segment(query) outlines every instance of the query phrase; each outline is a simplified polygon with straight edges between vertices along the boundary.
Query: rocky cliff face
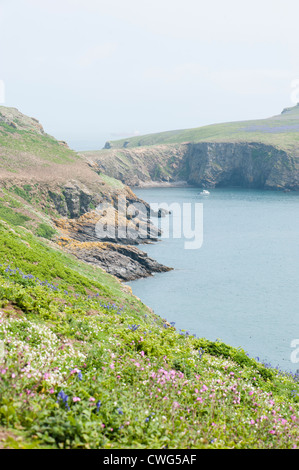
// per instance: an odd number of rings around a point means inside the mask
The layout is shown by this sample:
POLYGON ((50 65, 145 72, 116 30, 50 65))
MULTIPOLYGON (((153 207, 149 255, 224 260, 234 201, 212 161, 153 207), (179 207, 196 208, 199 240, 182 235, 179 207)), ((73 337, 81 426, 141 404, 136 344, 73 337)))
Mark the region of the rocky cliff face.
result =
POLYGON ((60 238, 59 243, 66 250, 81 260, 99 267, 123 281, 129 281, 149 276, 155 273, 171 271, 171 269, 159 263, 135 246, 123 245, 117 243, 101 242, 97 241, 91 242, 84 242, 75 240, 66 236, 60 238))
POLYGON ((124 182, 132 186, 140 186, 158 183, 164 184, 166 182, 174 184, 184 181, 191 185, 196 185, 206 187, 224 187, 235 186, 247 188, 270 189, 282 189, 299 190, 299 166, 298 159, 290 153, 274 146, 256 142, 201 142, 172 145, 163 145, 138 148, 105 150, 98 153, 88 152, 87 157, 95 162, 99 169, 114 177, 119 178, 124 182))
POLYGON ((142 185, 153 182, 160 182, 164 183, 186 181, 188 174, 188 170, 186 167, 186 155, 188 151, 188 145, 159 145, 150 147, 130 148, 105 150, 97 152, 87 152, 83 154, 96 170, 120 180, 125 184, 132 187, 142 186, 142 185))
POLYGON ((6 124, 12 128, 18 130, 32 131, 38 134, 45 135, 44 129, 37 119, 25 115, 15 108, 9 108, 1 106, 0 109, 0 121, 6 124))
POLYGON ((288 189, 299 190, 299 172, 294 159, 284 151, 280 150, 274 147, 252 142, 254 143, 207 143, 189 144, 186 156, 186 162, 189 171, 188 180, 189 183, 206 187, 225 187, 234 186, 246 188, 265 189, 288 189))

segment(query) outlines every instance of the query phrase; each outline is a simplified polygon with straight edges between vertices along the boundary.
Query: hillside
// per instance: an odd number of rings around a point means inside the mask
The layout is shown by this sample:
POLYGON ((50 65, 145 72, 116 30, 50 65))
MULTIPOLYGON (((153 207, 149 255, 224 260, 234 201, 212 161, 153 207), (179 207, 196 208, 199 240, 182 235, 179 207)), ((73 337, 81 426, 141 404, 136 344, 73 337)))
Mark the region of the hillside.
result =
MULTIPOLYGON (((164 271, 170 269, 154 261, 138 248, 129 246, 148 240, 144 234, 141 240, 129 238, 126 234, 130 221, 125 214, 118 214, 118 200, 122 198, 129 204, 140 202, 131 190, 120 182, 106 175, 98 175, 93 166, 62 142, 47 134, 37 120, 24 115, 15 108, 0 107, 0 217, 15 225, 22 225, 38 235, 53 239, 63 248, 79 258, 105 269, 123 280, 129 280, 150 275, 154 272, 164 271), (110 208, 111 215, 108 224, 114 224, 117 216, 117 226, 124 235, 120 238, 116 236, 109 238, 104 235, 101 239, 96 228, 103 218, 103 213, 96 208, 106 205, 110 208), (93 242, 86 245, 86 241, 93 242)), ((140 217, 136 219, 140 226, 140 232, 147 232, 147 219, 140 217)), ((159 233, 153 230, 150 238, 154 241, 158 239, 159 233)))
POLYGON ((250 358, 242 349, 234 349, 218 340, 214 342, 193 336, 154 314, 113 277, 58 250, 48 242, 37 238, 22 227, 13 228, 0 220, 0 341, 2 354, 0 360, 0 447, 18 448, 153 449, 171 449, 296 448, 299 443, 299 390, 298 377, 279 372, 250 358))
POLYGON ((183 182, 205 187, 232 186, 272 189, 299 189, 299 105, 286 109, 279 115, 265 119, 217 124, 191 129, 172 131, 107 142, 104 150, 84 152, 86 158, 96 164, 100 170, 132 186, 140 186, 157 182, 178 184, 183 182))
POLYGON ((214 124, 192 129, 169 131, 142 136, 137 136, 130 138, 114 141, 108 141, 105 148, 131 148, 141 146, 168 144, 175 144, 189 142, 199 142, 203 141, 210 142, 258 142, 267 145, 274 145, 286 151, 290 150, 295 151, 299 151, 299 102, 296 106, 284 109, 281 114, 268 118, 256 120, 242 121, 214 124))

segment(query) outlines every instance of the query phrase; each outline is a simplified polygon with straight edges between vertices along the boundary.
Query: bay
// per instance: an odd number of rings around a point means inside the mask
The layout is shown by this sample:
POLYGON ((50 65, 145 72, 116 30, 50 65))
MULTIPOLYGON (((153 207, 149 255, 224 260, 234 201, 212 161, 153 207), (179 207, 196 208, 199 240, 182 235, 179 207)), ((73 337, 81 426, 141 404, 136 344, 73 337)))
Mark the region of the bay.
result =
MULTIPOLYGON (((285 192, 235 189, 211 189, 209 196, 202 196, 200 188, 156 188, 134 189, 137 196, 150 203, 190 205, 203 204, 203 245, 197 249, 186 249, 184 237, 162 237, 158 243, 138 247, 163 264, 173 267, 172 271, 128 283, 136 296, 169 322, 175 322, 176 328, 186 330, 191 334, 213 340, 219 339, 232 346, 244 349, 250 356, 270 365, 286 371, 294 372, 299 369, 294 342, 299 336, 299 194, 295 192, 285 192)), ((163 230, 169 224, 182 224, 183 220, 176 220, 173 213, 161 220, 163 230)), ((158 219, 153 219, 154 224, 159 224, 158 219)))

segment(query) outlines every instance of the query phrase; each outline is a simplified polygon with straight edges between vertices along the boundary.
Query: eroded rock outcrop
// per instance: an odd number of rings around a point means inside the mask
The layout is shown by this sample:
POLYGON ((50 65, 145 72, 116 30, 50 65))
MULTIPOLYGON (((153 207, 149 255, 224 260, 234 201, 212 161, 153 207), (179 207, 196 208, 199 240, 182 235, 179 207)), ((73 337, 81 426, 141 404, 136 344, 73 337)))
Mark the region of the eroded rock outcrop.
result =
POLYGON ((206 187, 237 187, 261 189, 288 189, 299 190, 299 172, 294 158, 286 152, 278 149, 272 146, 254 142, 250 143, 204 143, 189 144, 186 159, 189 173, 188 180, 189 183, 206 187))
POLYGON ((77 257, 77 258, 101 268, 123 281, 129 281, 149 276, 155 273, 170 271, 172 269, 159 263, 138 248, 132 246, 106 242, 81 242, 65 236, 59 239, 58 243, 68 251, 77 257))
POLYGON ((138 199, 130 189, 126 189, 125 194, 117 194, 125 197, 125 213, 118 209, 118 197, 107 198, 97 209, 87 211, 75 219, 66 217, 53 219, 61 235, 58 241, 59 245, 80 259, 99 267, 123 281, 130 281, 143 277, 147 277, 156 272, 165 272, 172 269, 159 263, 150 257, 137 246, 142 243, 157 242, 161 234, 161 230, 152 225, 149 218, 150 212, 149 206, 138 199), (136 206, 143 209, 130 216, 130 203, 134 211, 136 206))

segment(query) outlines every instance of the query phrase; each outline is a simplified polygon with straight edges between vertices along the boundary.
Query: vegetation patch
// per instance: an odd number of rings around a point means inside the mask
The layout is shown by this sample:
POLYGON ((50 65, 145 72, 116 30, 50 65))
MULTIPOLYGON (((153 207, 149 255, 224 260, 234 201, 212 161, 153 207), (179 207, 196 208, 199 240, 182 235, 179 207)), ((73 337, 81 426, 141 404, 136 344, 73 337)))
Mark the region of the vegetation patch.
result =
POLYGON ((11 447, 58 448, 295 448, 299 442, 299 390, 298 377, 281 373, 248 357, 244 351, 233 348, 219 341, 213 342, 193 336, 154 314, 112 277, 61 252, 50 248, 44 241, 17 227, 13 229, 3 222, 0 225, 0 342, 4 348, 0 362, 0 427, 8 431, 4 444, 11 447), (18 436, 8 436, 11 428, 18 436))
POLYGON ((54 229, 49 225, 44 223, 40 223, 37 229, 36 234, 37 236, 45 238, 49 240, 53 239, 54 235, 56 234, 56 230, 54 229))
POLYGON ((5 206, 0 203, 0 218, 11 224, 16 226, 18 225, 22 225, 24 226, 30 219, 30 218, 23 214, 15 211, 9 207, 5 206))

